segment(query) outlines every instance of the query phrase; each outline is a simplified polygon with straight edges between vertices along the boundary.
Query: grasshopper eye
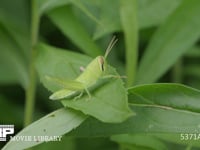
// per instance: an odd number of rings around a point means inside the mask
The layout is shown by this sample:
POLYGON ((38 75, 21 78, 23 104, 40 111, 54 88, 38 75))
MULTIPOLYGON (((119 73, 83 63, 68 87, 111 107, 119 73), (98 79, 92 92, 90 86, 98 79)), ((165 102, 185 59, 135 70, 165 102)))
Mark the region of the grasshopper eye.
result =
POLYGON ((104 57, 102 55, 100 58, 99 56, 99 61, 100 69, 103 71, 105 71, 104 64, 105 64, 104 61, 104 57))
POLYGON ((104 66, 104 62, 101 66, 101 70, 104 71, 105 70, 104 66))

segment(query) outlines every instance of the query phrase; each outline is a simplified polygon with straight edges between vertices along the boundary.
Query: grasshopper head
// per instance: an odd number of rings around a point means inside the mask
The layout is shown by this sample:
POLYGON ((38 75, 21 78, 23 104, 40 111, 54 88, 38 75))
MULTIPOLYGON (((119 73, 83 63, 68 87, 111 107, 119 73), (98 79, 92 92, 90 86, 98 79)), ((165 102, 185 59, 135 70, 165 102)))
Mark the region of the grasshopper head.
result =
POLYGON ((115 44, 117 41, 116 37, 114 36, 109 44, 107 48, 104 56, 99 56, 96 58, 98 62, 100 69, 100 70, 102 73, 106 71, 107 63, 106 64, 106 59, 112 48, 115 44))
POLYGON ((114 38, 116 37, 114 36, 109 44, 107 48, 104 56, 97 56, 87 67, 84 72, 84 75, 88 74, 88 77, 89 75, 91 79, 90 73, 91 74, 92 73, 93 74, 93 78, 95 79, 99 78, 102 74, 103 72, 103 75, 106 71, 107 67, 106 59, 112 48, 117 41, 118 40, 114 38))
POLYGON ((117 41, 116 37, 114 36, 109 44, 107 48, 104 56, 98 56, 97 59, 100 66, 100 70, 103 72, 105 72, 106 68, 107 63, 106 65, 106 59, 112 48, 115 44, 117 41))

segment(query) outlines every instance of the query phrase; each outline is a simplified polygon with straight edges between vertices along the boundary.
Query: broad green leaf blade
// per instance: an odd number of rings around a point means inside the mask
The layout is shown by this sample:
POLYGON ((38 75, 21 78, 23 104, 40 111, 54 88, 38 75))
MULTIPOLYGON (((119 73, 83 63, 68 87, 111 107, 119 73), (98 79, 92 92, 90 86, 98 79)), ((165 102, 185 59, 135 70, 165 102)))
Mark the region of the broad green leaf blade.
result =
POLYGON ((24 30, 27 30, 29 25, 29 8, 29 2, 26 0, 20 0, 16 1, 8 0, 1 0, 0 4, 0 18, 3 17, 8 21, 12 22, 17 26, 22 26, 24 30))
MULTIPOLYGON (((17 45, 20 49, 18 50, 20 54, 24 57, 25 60, 28 59, 29 54, 30 50, 30 43, 29 26, 29 21, 28 23, 26 19, 25 21, 25 16, 21 14, 23 16, 19 16, 17 17, 15 12, 11 12, 15 14, 12 14, 12 15, 6 12, 10 9, 10 8, 5 12, 0 12, 0 21, 3 27, 4 28, 6 29, 9 35, 12 39, 15 44, 17 44, 17 45), (24 20, 18 21, 20 20, 15 18, 24 18, 24 20)), ((22 12, 25 13, 26 13, 25 10, 22 12)), ((26 11, 28 11, 27 9, 26 11)))
POLYGON ((151 84, 147 85, 137 86, 134 88, 129 89, 129 100, 131 103, 138 104, 144 104, 160 106, 166 106, 166 109, 171 109, 171 108, 200 113, 200 100, 199 102, 200 96, 200 91, 180 84, 166 83, 164 84, 151 84))
POLYGON ((58 7, 60 7, 71 3, 71 0, 58 0, 60 1, 56 0, 37 0, 39 14, 41 15, 58 7))
POLYGON ((108 83, 101 86, 91 93, 92 97, 88 99, 88 95, 85 95, 79 100, 74 101, 70 100, 64 100, 62 101, 64 105, 81 111, 98 119, 104 122, 108 122, 112 123, 121 122, 125 120, 133 114, 129 109, 128 107, 128 103, 126 103, 127 98, 126 96, 126 92, 124 88, 122 88, 123 86, 122 82, 116 79, 114 80, 112 82, 112 80, 108 83))
POLYGON ((150 148, 144 147, 136 145, 124 144, 125 143, 121 144, 120 145, 120 150, 153 150, 150 148))
POLYGON ((120 19, 119 4, 119 0, 100 0, 99 11, 100 9, 100 20, 101 24, 97 24, 96 29, 93 36, 94 36, 94 39, 98 39, 102 37, 107 34, 114 32, 120 31, 121 29, 120 19), (112 6, 112 10, 111 8, 110 6, 112 6))
POLYGON ((158 134, 154 134, 152 135, 162 140, 168 141, 169 142, 178 144, 183 145, 191 145, 193 147, 198 147, 198 148, 200 147, 200 143, 198 138, 199 134, 200 133, 184 133, 180 134, 182 133, 177 134, 173 133, 175 134, 165 134, 162 133, 158 134), (191 138, 189 139, 187 139, 187 136, 191 138))
POLYGON ((136 116, 131 117, 131 118, 124 122, 119 124, 113 124, 103 123, 94 119, 90 118, 74 131, 69 135, 71 135, 81 137, 88 137, 105 136, 109 136, 115 134, 120 134, 143 133, 195 133, 200 132, 199 123, 200 114, 189 111, 182 110, 176 109, 171 109, 166 107, 153 105, 136 105, 132 104, 130 105, 132 109, 136 114, 136 116))
POLYGON ((200 22, 199 18, 200 12, 200 0, 190 0, 192 1, 184 0, 181 4, 176 10, 158 30, 154 35, 142 59, 138 71, 137 78, 137 84, 150 83, 154 82, 160 78, 177 60, 179 58, 197 41, 200 35, 200 28, 199 30, 200 22), (184 15, 184 19, 182 18, 184 15))
POLYGON ((88 18, 95 22, 95 23, 100 25, 100 26, 102 25, 100 21, 97 19, 96 15, 94 15, 94 10, 93 12, 91 11, 90 10, 91 7, 88 7, 88 5, 95 7, 92 9, 96 9, 96 8, 95 6, 99 4, 97 3, 101 3, 101 2, 90 0, 86 1, 74 0, 72 2, 72 4, 78 8, 87 16, 88 16, 88 18))
POLYGON ((75 6, 83 12, 81 13, 83 13, 87 16, 92 20, 98 24, 101 25, 101 24, 94 14, 92 13, 94 12, 90 12, 90 8, 86 8, 88 7, 84 5, 87 4, 88 4, 94 7, 99 3, 101 2, 96 1, 92 1, 92 0, 84 2, 85 1, 73 0, 62 0, 56 1, 58 0, 38 0, 37 5, 38 3, 38 7, 39 15, 41 16, 45 13, 47 13, 52 10, 54 9, 58 9, 56 8, 64 6, 70 4, 71 4, 75 6))
POLYGON ((66 149, 67 147, 67 150, 77 150, 76 146, 77 144, 76 139, 72 137, 63 136, 61 141, 54 141, 46 143, 46 142, 32 148, 30 149, 35 150, 51 150, 60 149, 58 150, 62 149, 66 149))
MULTIPOLYGON (((72 108, 76 110, 79 110, 100 120, 104 122, 122 122, 133 114, 129 109, 128 106, 126 89, 124 88, 122 80, 118 78, 112 79, 104 84, 91 91, 92 98, 88 100, 88 96, 86 94, 79 99, 75 101, 72 99, 64 100, 62 101, 65 106, 72 108), (102 110, 103 107, 103 112, 102 110)), ((57 87, 53 86, 43 78, 48 75, 51 76, 63 78, 74 79, 79 75, 75 75, 74 71, 78 71, 80 66, 87 66, 91 59, 83 55, 78 54, 67 51, 60 50, 60 49, 41 44, 40 44, 37 49, 39 53, 38 54, 36 62, 36 67, 40 77, 41 81, 47 89, 48 88, 50 91, 54 92, 58 90, 57 87)), ((113 70, 112 73, 116 73, 113 70)))
POLYGON ((29 56, 30 50, 30 36, 29 32, 30 30, 29 28, 30 24, 29 17, 29 2, 25 0, 20 0, 16 2, 14 2, 11 0, 2 0, 0 6, 0 22, 7 32, 7 34, 9 34, 10 38, 12 41, 11 42, 16 44, 17 54, 18 52, 25 61, 25 64, 27 64, 29 56), (9 4, 12 3, 12 5, 9 4))
MULTIPOLYGON (((63 108, 58 110, 57 110, 49 114, 37 121, 28 126, 18 133, 16 136, 31 136, 31 138, 35 138, 32 136, 58 136, 63 135, 66 133, 67 133, 72 130, 78 126, 88 117, 79 112, 68 109, 63 108)), ((3 150, 8 150, 25 149, 39 144, 43 142, 41 141, 37 141, 31 140, 33 141, 10 141, 4 146, 3 150)))
POLYGON ((66 36, 75 44, 79 47, 80 47, 83 52, 89 55, 94 57, 101 54, 102 53, 100 49, 97 46, 89 35, 86 30, 81 24, 81 23, 75 15, 72 10, 70 6, 64 6, 66 7, 59 8, 52 11, 48 13, 48 15, 50 18, 58 27, 63 33, 66 36))
MULTIPOLYGON (((143 0, 137 0, 138 6, 138 16, 139 28, 142 29, 154 26, 157 26, 164 22, 167 17, 179 6, 182 1, 183 0, 175 0, 171 1, 161 0, 155 0, 151 1, 143 0)), ((99 8, 100 12, 100 19, 101 25, 97 24, 96 30, 94 34, 94 39, 98 39, 110 33, 122 31, 122 28, 120 20, 120 9, 119 0, 99 0, 100 2, 99 8), (112 9, 110 9, 110 6, 112 6, 112 9)))
POLYGON ((122 26, 122 29, 124 33, 125 38, 126 56, 126 69, 127 81, 127 85, 130 86, 134 83, 136 72, 137 61, 138 53, 137 47, 138 47, 138 30, 137 11, 137 4, 136 0, 121 0, 120 3, 120 18, 122 26))
POLYGON ((26 0, 20 0, 17 2, 13 2, 10 0, 4 0, 0 2, 0 38, 1 36, 0 45, 1 52, 0 59, 0 83, 3 84, 20 84, 25 88, 28 82, 27 70, 26 65, 28 61, 29 49, 29 33, 28 35, 29 27, 28 14, 27 12, 29 11, 26 6, 28 6, 28 4, 26 0), (9 4, 12 3, 12 5, 9 4))
POLYGON ((120 144, 126 144, 130 145, 130 148, 132 144, 134 147, 135 145, 143 147, 152 149, 157 150, 167 150, 167 146, 159 139, 156 137, 152 135, 146 134, 136 134, 132 135, 125 134, 121 135, 115 135, 111 137, 111 140, 118 142, 120 144))
POLYGON ((186 148, 189 144, 190 145, 194 148, 200 147, 200 144, 198 138, 198 133, 160 133, 156 133, 152 134, 148 133, 149 134, 143 134, 125 135, 118 135, 112 136, 112 140, 113 140, 121 144, 122 143, 128 144, 131 148, 133 144, 147 147, 151 147, 151 148, 160 150, 161 149, 171 149, 170 146, 170 145, 175 144, 179 144, 181 148, 182 147, 185 146, 186 148), (162 142, 168 142, 167 146, 162 142), (145 140, 145 144, 144 142, 145 140), (190 139, 187 139, 188 138, 190 139))
POLYGON ((18 83, 22 85, 25 88, 27 86, 28 80, 28 76, 26 63, 27 63, 21 52, 21 47, 17 44, 15 40, 11 35, 4 27, 1 23, 0 26, 0 38, 1 36, 0 45, 1 52, 0 59, 0 68, 1 66, 0 73, 0 83, 5 84, 14 84, 18 83))
POLYGON ((183 0, 172 0, 174 1, 158 0, 149 1, 145 0, 138 0, 139 7, 138 11, 139 10, 138 16, 139 22, 139 27, 141 28, 145 28, 159 25, 164 22, 169 15, 180 5, 183 0))
POLYGON ((199 121, 200 117, 200 91, 181 85, 175 84, 156 84, 154 85, 146 85, 135 87, 129 89, 129 101, 134 104, 129 104, 136 114, 137 115, 132 117, 126 121, 120 124, 103 124, 98 121, 93 119, 89 119, 73 132, 70 134, 78 136, 106 136, 114 134, 147 133, 200 133, 200 125, 199 121), (94 128, 89 128, 91 126, 94 128))

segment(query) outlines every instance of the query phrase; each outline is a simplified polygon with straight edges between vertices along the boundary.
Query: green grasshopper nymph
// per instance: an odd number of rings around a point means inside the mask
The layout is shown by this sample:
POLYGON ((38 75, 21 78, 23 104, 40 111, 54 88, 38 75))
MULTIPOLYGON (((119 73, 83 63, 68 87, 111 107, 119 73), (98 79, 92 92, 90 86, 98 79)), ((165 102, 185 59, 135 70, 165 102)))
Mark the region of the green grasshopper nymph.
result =
MULTIPOLYGON (((91 97, 91 95, 88 89, 96 84, 96 83, 100 78, 105 76, 105 73, 107 69, 107 64, 106 59, 112 48, 115 44, 117 41, 118 40, 114 37, 113 37, 107 48, 104 56, 98 56, 93 60, 92 60, 78 77, 74 80, 64 80, 47 76, 45 78, 51 82, 53 82, 62 87, 62 89, 57 91, 50 96, 50 99, 53 100, 59 100, 64 98, 68 98, 79 93, 81 94, 74 98, 76 98, 81 96, 85 90, 89 97, 91 97)), ((109 76, 113 76, 115 75, 111 75, 109 76)))

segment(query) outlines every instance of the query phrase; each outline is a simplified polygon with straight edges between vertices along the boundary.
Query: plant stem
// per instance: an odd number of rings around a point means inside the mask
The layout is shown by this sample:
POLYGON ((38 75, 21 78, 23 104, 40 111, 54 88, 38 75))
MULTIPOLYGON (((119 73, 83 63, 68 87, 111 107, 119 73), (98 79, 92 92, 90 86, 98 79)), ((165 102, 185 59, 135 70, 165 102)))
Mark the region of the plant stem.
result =
POLYGON ((181 59, 180 60, 179 59, 173 68, 172 73, 172 81, 176 83, 182 83, 182 59, 181 59))
POLYGON ((137 10, 137 1, 135 0, 121 0, 120 10, 120 17, 124 34, 125 39, 126 55, 126 67, 127 83, 126 83, 128 87, 133 85, 135 81, 136 72, 137 68, 138 48, 138 29, 137 10))
POLYGON ((36 74, 34 66, 35 54, 35 47, 37 43, 38 35, 39 21, 39 17, 37 7, 36 0, 32 0, 31 5, 31 52, 29 68, 29 82, 26 91, 25 96, 26 94, 25 111, 24 122, 24 126, 26 126, 32 122, 33 118, 34 107, 35 101, 36 82, 36 74))

